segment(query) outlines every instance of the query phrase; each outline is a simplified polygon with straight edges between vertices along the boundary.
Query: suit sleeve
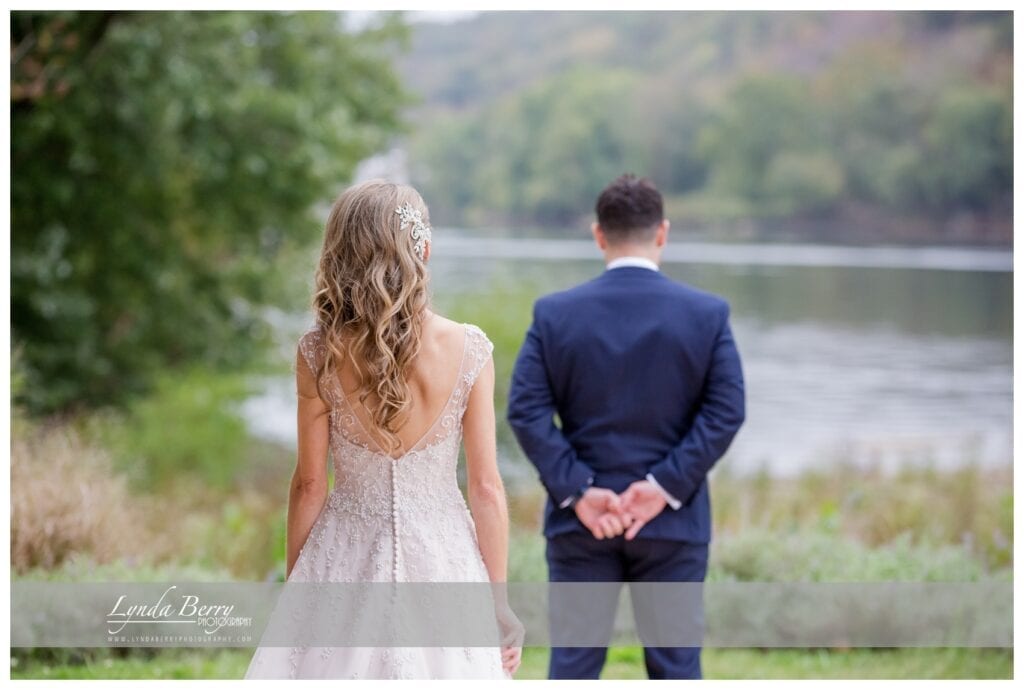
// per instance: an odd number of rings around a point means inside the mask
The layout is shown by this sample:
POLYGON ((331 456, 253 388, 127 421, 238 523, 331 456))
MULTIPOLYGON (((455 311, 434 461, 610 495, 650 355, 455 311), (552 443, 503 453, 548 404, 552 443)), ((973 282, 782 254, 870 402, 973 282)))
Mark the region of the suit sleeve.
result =
POLYGON ((729 308, 727 303, 723 305, 721 322, 712 351, 711 362, 707 372, 700 406, 689 431, 679 444, 670 451, 664 459, 649 469, 658 484, 675 497, 687 504, 716 461, 725 453, 745 418, 745 394, 742 367, 729 322, 729 308))
POLYGON ((573 447, 554 423, 556 407, 547 366, 545 361, 541 327, 535 305, 533 320, 514 366, 510 388, 507 418, 523 451, 538 471, 542 483, 556 505, 566 507, 572 504, 571 498, 593 481, 594 472, 578 458, 573 447))

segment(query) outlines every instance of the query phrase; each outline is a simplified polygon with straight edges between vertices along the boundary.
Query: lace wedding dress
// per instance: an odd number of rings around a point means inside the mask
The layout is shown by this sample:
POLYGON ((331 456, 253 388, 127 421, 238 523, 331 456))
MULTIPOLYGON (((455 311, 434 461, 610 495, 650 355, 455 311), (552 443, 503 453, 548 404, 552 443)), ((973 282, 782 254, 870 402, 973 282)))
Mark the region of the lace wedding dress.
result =
MULTIPOLYGON (((457 381, 442 412, 420 440, 398 458, 390 456, 371 439, 333 377, 324 392, 330 405, 329 444, 336 482, 296 561, 287 582, 485 582, 489 579, 477 541, 474 522, 457 483, 456 471, 462 437, 462 419, 472 387, 494 347, 480 328, 466 323, 462 359, 457 381)), ((502 667, 499 647, 259 647, 251 660, 244 678, 353 678, 376 679, 421 678, 509 678, 502 667)), ((315 327, 303 334, 298 347, 314 372, 326 353, 320 331, 315 327)))

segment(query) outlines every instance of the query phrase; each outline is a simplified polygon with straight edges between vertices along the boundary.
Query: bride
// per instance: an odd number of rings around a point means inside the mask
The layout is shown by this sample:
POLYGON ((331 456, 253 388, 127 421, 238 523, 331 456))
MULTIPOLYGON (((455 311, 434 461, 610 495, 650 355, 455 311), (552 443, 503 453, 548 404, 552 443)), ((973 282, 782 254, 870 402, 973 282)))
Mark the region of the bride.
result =
MULTIPOLYGON (((496 460, 493 345, 479 327, 452 322, 428 309, 427 268, 431 247, 426 205, 411 187, 375 180, 348 188, 334 203, 328 219, 315 280, 313 303, 315 323, 299 340, 296 355, 298 458, 291 484, 287 523, 287 581, 297 582, 506 582, 509 516, 496 460), (461 444, 465 446, 468 506, 457 484, 456 468, 461 444), (334 464, 335 487, 328 493, 327 455, 334 464)), ((258 647, 247 670, 245 678, 510 678, 520 665, 521 637, 514 634, 503 647, 258 647)), ((503 630, 522 626, 500 600, 495 612, 503 630)))

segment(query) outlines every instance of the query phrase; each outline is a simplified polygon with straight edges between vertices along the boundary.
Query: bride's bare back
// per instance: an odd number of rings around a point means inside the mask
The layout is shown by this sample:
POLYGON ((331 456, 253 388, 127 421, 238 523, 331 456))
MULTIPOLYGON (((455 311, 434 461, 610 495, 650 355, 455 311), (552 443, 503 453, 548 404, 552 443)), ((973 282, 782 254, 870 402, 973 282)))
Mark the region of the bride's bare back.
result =
MULTIPOLYGON (((419 352, 414 361, 408 379, 411 401, 408 411, 400 418, 400 428, 396 434, 402 446, 391 454, 397 457, 415 447, 432 428, 444 411, 457 384, 465 352, 467 333, 465 326, 428 311, 423 324, 419 352)), ((371 421, 366 409, 359 401, 360 388, 353 365, 345 365, 339 372, 339 380, 350 410, 357 418, 364 430, 371 430, 371 421)), ((375 404, 378 398, 372 393, 367 400, 367 404, 375 404)), ((380 446, 384 445, 378 434, 371 434, 380 446)))

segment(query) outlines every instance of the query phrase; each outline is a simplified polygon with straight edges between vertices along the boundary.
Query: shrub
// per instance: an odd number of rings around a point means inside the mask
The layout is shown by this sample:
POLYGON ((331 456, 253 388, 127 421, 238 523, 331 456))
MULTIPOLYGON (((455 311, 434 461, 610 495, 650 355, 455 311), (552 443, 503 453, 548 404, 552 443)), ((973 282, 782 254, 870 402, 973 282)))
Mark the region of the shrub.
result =
POLYGON ((138 558, 143 554, 150 556, 167 553, 171 546, 166 537, 151 527, 152 515, 165 515, 143 497, 131 495, 124 477, 113 472, 109 456, 103 449, 85 442, 78 433, 66 426, 52 425, 46 427, 33 427, 18 433, 12 440, 11 471, 12 504, 11 513, 11 567, 17 573, 33 568, 57 568, 77 554, 87 554, 100 563, 108 563, 119 558, 138 558))

